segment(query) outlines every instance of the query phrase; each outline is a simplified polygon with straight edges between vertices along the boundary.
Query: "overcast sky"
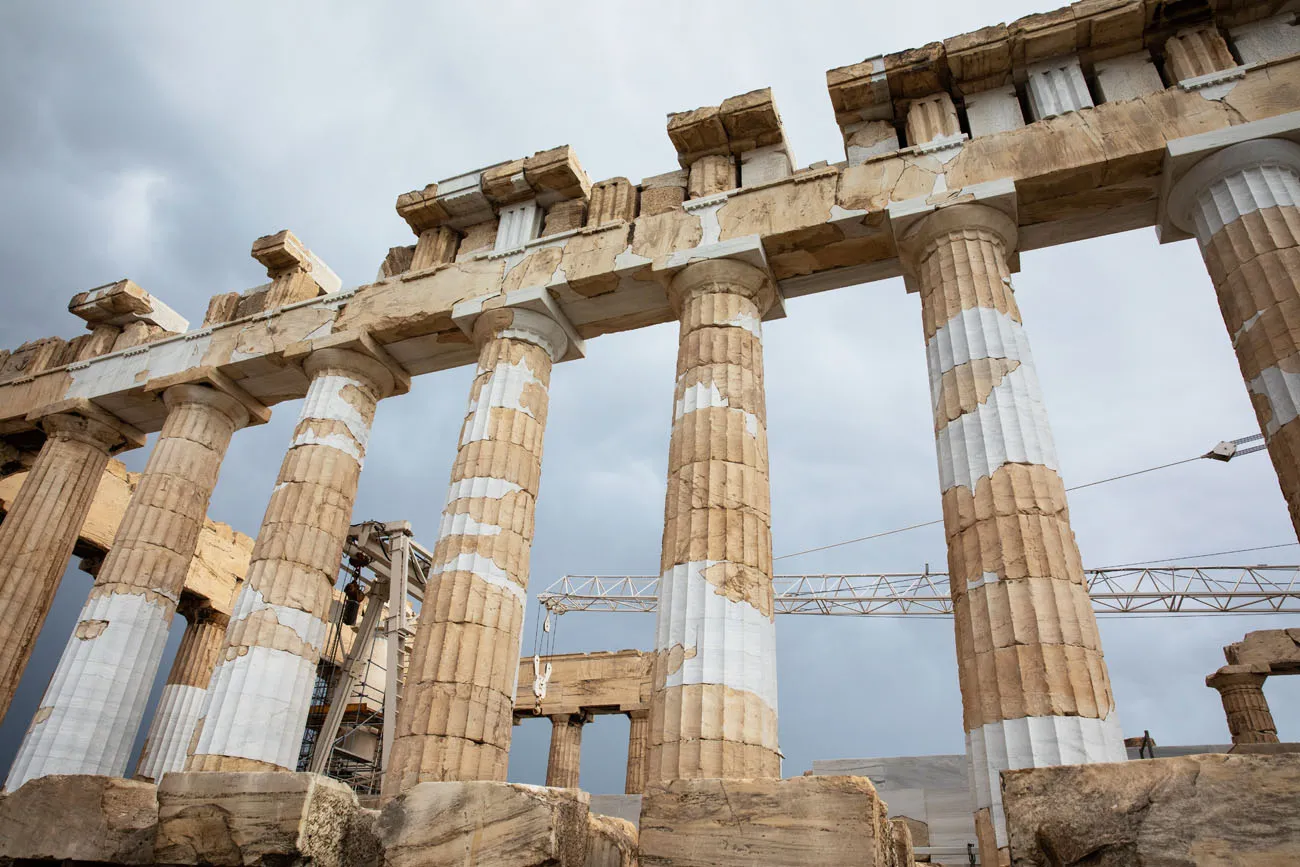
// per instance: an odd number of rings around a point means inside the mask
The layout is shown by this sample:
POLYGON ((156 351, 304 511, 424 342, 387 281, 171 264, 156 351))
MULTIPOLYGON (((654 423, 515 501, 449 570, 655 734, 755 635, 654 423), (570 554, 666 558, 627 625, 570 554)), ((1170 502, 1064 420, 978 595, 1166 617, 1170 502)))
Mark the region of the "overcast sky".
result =
MULTIPOLYGON (((65 305, 75 292, 128 276, 198 325, 211 295, 255 286, 266 278, 247 252, 254 238, 289 227, 352 286, 371 281, 389 246, 414 242, 393 208, 397 194, 467 170, 570 143, 593 179, 649 176, 677 168, 664 116, 770 85, 800 164, 844 158, 823 78, 825 70, 1054 7, 1047 0, 916 0, 910 3, 749 3, 490 3, 353 5, 344 3, 102 4, 8 3, 0 6, 0 260, 4 269, 0 347, 82 330, 65 305)), ((1161 247, 1151 229, 1024 255, 1016 287, 1069 486, 1202 453, 1217 442, 1259 432, 1206 273, 1193 242, 1161 247)), ((765 327, 774 546, 779 555, 938 517, 940 502, 918 300, 897 279, 790 301, 788 318, 765 327)), ((677 328, 671 324, 589 341, 587 358, 555 369, 530 594, 569 574, 654 574, 658 569, 677 328)), ((789 777, 817 759, 961 752, 964 747, 951 622, 789 616, 779 621, 780 738, 789 777)), ((1072 517, 1085 565, 1095 567, 1294 541, 1272 466, 1262 453, 1227 464, 1202 461, 1071 495, 1072 517)), ((1223 663, 1220 648, 1250 630, 1296 625, 1295 617, 1105 619, 1100 626, 1126 736, 1149 729, 1160 744, 1228 742, 1223 710, 1202 678, 1223 663)), ((380 404, 354 519, 411 520, 418 538, 432 547, 471 377, 469 368, 419 377, 410 393, 380 404)), ((281 403, 270 424, 237 434, 212 501, 211 516, 255 536, 299 408, 281 403)), ((947 568, 939 526, 778 562, 778 573, 913 571, 947 568)), ((0 737, 0 768, 7 768, 91 583, 71 569, 0 737)), ((653 615, 569 614, 558 623, 558 651, 651 647, 653 615)), ((603 716, 585 734, 581 785, 594 792, 622 792, 627 720, 603 716)), ((550 725, 536 720, 516 728, 510 779, 542 783, 550 725)), ((1266 688, 1285 741, 1300 737, 1300 687, 1274 678, 1266 688)), ((1296 547, 1192 562, 1295 563, 1296 547)), ((184 623, 177 618, 160 683, 184 623)), ((139 470, 147 452, 126 457, 139 470)), ((524 652, 532 650, 532 609, 524 652)))

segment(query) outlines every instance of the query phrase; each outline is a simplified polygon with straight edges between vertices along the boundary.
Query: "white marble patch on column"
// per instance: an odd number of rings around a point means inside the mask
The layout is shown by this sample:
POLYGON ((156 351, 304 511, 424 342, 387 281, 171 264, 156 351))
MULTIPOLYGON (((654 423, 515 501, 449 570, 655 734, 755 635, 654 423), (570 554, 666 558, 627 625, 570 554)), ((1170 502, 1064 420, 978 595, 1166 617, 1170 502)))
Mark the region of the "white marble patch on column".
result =
POLYGON ((165 773, 184 771, 189 745, 192 739, 207 692, 206 688, 183 684, 166 684, 162 689, 160 698, 136 774, 157 782, 165 773))
POLYGON ((30 779, 51 774, 89 774, 123 776, 168 635, 170 610, 138 593, 106 593, 88 599, 11 768, 5 789, 12 791, 30 779))

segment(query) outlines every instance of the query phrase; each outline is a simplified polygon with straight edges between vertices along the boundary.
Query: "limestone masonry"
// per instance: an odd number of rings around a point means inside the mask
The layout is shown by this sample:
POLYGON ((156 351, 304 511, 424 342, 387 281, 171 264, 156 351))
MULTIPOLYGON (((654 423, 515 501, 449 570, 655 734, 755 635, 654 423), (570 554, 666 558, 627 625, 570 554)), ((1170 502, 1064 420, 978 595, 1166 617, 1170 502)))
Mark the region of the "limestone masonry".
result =
POLYGON ((827 86, 846 159, 800 166, 768 89, 667 116, 676 162, 650 178, 591 180, 568 145, 424 184, 395 201, 415 240, 378 252, 375 282, 350 288, 289 230, 253 242, 266 284, 213 297, 197 328, 129 279, 75 294, 68 306, 89 333, 38 339, 0 353, 0 708, 6 713, 71 556, 96 578, 0 797, 0 862, 203 865, 909 865, 933 856, 927 822, 890 813, 866 777, 781 777, 763 335, 797 297, 897 277, 917 296, 926 347, 976 846, 958 864, 1292 864, 1300 858, 1296 763, 1263 698, 1264 678, 1300 671, 1297 629, 1252 633, 1224 650, 1228 664, 1206 679, 1221 695, 1235 752, 1129 762, 1041 389, 1013 282, 1023 251, 1150 226, 1162 243, 1198 244, 1296 530, 1300 530, 1300 27, 1284 0, 1085 0, 1070 6, 828 71, 827 86), (671 321, 680 329, 654 648, 519 660, 551 383, 593 338, 671 321), (401 703, 386 708, 381 796, 299 769, 319 687, 351 649, 326 642, 352 598, 336 587, 371 431, 387 397, 408 392, 419 375, 476 364, 436 542, 427 557, 412 640, 403 595, 369 599, 365 615, 392 640, 383 677, 401 681, 401 703), (292 400, 298 416, 255 543, 207 520, 207 507, 232 438, 292 400), (579 777, 583 725, 611 712, 630 717, 626 786, 639 825, 595 813, 579 777), (546 787, 506 783, 512 726, 535 716, 552 724, 546 787), (133 781, 122 780, 175 613, 187 624, 133 781), (159 434, 143 473, 129 476, 111 457, 159 434))

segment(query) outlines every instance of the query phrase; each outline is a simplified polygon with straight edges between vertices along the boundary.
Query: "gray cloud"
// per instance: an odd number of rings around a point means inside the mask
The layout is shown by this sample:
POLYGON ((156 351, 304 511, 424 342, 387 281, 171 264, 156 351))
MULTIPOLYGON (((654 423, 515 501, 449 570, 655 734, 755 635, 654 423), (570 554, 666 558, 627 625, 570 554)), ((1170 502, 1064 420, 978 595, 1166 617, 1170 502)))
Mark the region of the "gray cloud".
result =
MULTIPOLYGON (((263 281, 247 250, 255 236, 290 227, 352 285, 369 281, 388 247, 411 239, 392 209, 396 194, 456 172, 571 142, 594 178, 651 175, 676 167, 663 115, 772 85, 800 162, 843 158, 824 83, 824 70, 1044 9, 1042 3, 929 1, 910 4, 824 3, 795 15, 778 3, 389 5, 382 10, 329 3, 77 6, 6 4, 0 16, 0 259, 6 263, 0 346, 79 329, 62 308, 74 292, 128 275, 198 323, 209 296, 263 281)), ((1150 230, 1025 255, 1017 286, 1069 485, 1177 459, 1258 430, 1195 245, 1158 246, 1150 230)), ((937 517, 939 502, 918 302, 896 279, 789 302, 789 318, 766 328, 766 355, 775 539, 777 555, 937 517)), ((658 567, 676 330, 665 326, 591 341, 589 358, 556 368, 532 573, 534 591, 566 573, 654 573, 658 567)), ((951 625, 945 621, 803 618, 780 621, 781 740, 791 775, 820 758, 961 751, 962 737, 951 625)), ((1205 461, 1075 494, 1071 512, 1086 564, 1102 565, 1286 541, 1294 537, 1267 457, 1220 465, 1205 461)), ((1201 679, 1222 662, 1218 648, 1249 630, 1291 624, 1285 617, 1107 620, 1101 625, 1126 734, 1149 729, 1161 743, 1224 742, 1228 736, 1216 695, 1201 679)), ((411 393, 381 405, 355 517, 408 520, 432 543, 470 380, 467 369, 420 377, 411 393)), ((210 512, 255 535, 298 407, 285 404, 269 425, 240 433, 230 451, 210 512)), ((910 571, 946 567, 941 528, 931 528, 778 562, 779 571, 910 571)), ((0 729, 0 764, 8 764, 90 583, 76 572, 65 582, 11 716, 0 729)), ((652 617, 570 614, 559 622, 560 651, 649 647, 652 617)), ((593 791, 621 791, 627 723, 604 717, 587 731, 582 784, 593 791)), ((541 782, 549 727, 537 720, 516 729, 511 778, 541 782)), ((1300 696, 1283 686, 1269 692, 1283 728, 1298 716, 1300 696)), ((1294 561, 1294 548, 1244 558, 1294 561)))

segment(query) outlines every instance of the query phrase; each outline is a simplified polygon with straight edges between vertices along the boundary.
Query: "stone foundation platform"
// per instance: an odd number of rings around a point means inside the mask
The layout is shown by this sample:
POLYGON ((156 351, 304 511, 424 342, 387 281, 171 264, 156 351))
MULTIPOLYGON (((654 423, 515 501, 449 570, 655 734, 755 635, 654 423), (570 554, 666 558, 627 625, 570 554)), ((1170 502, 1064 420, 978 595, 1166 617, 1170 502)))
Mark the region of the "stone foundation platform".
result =
POLYGON ((633 867, 637 862, 637 830, 628 820, 590 814, 588 793, 575 790, 490 782, 422 783, 378 810, 364 809, 346 784, 315 774, 264 772, 167 774, 159 785, 100 776, 53 776, 35 779, 0 800, 0 867, 61 862, 115 865, 191 865, 207 867, 454 867, 633 867))
POLYGON ((910 832, 887 819, 887 808, 868 779, 860 777, 807 776, 781 780, 684 780, 648 786, 643 798, 640 826, 640 864, 644 867, 727 867, 743 865, 782 865, 786 867, 911 867, 913 861, 910 832))
POLYGON ((1117 763, 1015 770, 1002 774, 1012 867, 1273 867, 1300 864, 1300 753, 1281 753, 1273 755, 1208 754, 1117 763))

